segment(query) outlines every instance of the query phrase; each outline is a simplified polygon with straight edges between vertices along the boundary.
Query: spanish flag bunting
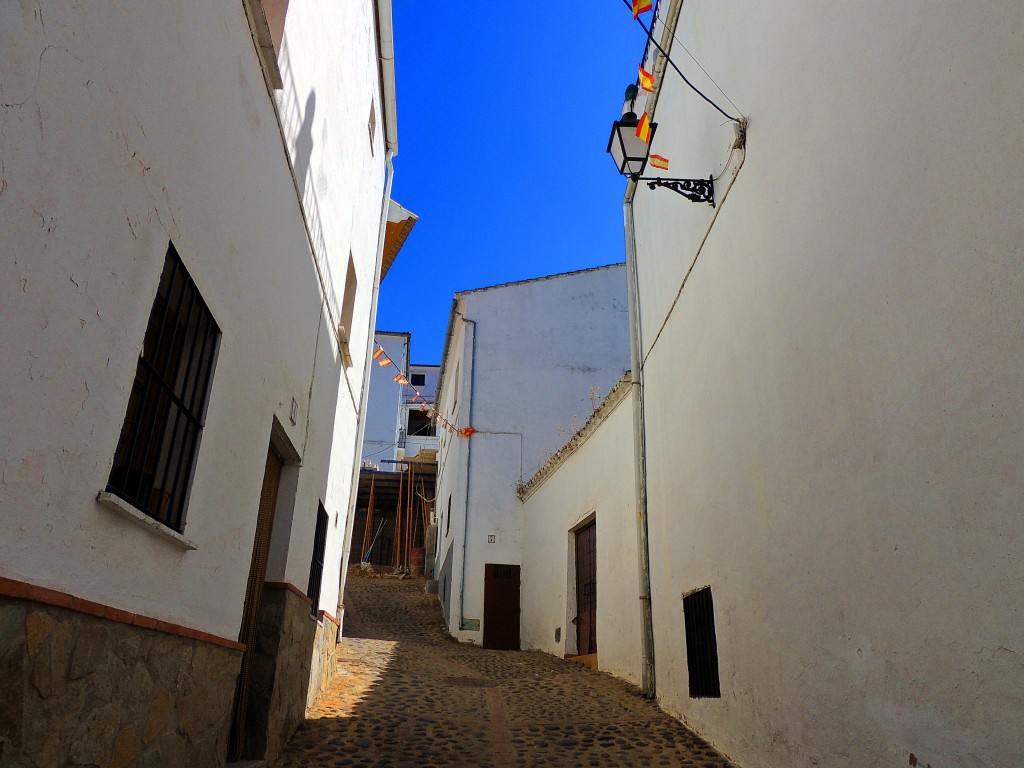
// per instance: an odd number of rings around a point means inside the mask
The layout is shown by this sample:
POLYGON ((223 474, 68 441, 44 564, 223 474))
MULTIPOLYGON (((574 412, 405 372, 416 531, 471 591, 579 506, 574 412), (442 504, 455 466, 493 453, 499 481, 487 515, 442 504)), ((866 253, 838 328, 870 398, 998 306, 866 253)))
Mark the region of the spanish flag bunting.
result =
POLYGON ((654 87, 654 75, 648 72, 641 66, 639 68, 639 79, 640 87, 645 91, 652 92, 654 87))
POLYGON ((650 0, 632 0, 633 18, 636 19, 641 14, 652 10, 652 4, 650 0))
POLYGON ((392 364, 392 360, 386 356, 382 356, 378 361, 379 365, 383 368, 388 366, 392 364))
POLYGON ((401 371, 393 377, 393 380, 401 385, 405 385, 409 384, 409 382, 401 371))
POLYGON ((669 166, 669 162, 667 158, 656 154, 651 154, 649 159, 652 166, 662 170, 668 170, 669 166))
POLYGON ((646 143, 650 141, 651 128, 650 127, 650 121, 648 113, 644 112, 637 126, 636 132, 636 136, 646 143))
POLYGON ((422 412, 426 412, 428 409, 426 404, 424 403, 423 402, 420 406, 419 410, 422 412))
POLYGON ((383 347, 378 347, 374 352, 372 357, 376 360, 380 358, 384 353, 384 351, 383 347))
POLYGON ((468 438, 478 431, 471 426, 467 426, 459 431, 460 435, 464 438, 468 438))
POLYGON ((417 402, 421 399, 422 399, 420 394, 417 390, 412 398, 412 402, 417 402))

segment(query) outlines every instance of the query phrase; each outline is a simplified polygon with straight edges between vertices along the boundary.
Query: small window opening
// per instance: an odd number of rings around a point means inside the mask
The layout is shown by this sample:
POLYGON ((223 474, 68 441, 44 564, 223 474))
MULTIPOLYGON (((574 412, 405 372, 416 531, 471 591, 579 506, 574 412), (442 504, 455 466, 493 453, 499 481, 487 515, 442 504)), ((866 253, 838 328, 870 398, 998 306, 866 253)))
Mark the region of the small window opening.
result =
POLYGON ((410 381, 411 385, 416 386, 425 386, 425 373, 410 373, 410 381))
POLYGON ((433 423, 428 414, 417 410, 410 410, 408 420, 408 436, 435 436, 435 428, 433 423))
POLYGON ((376 132, 376 126, 377 122, 375 104, 373 100, 371 99, 370 111, 368 121, 368 130, 371 153, 374 156, 376 132))
POLYGON ((446 537, 448 536, 450 531, 451 513, 452 497, 449 495, 447 507, 447 519, 445 533, 446 537))
POLYGON ((353 363, 350 348, 350 344, 352 337, 352 327, 357 289, 357 279, 352 254, 350 250, 347 270, 340 323, 338 330, 338 343, 345 367, 351 367, 353 363))
POLYGON ((713 602, 710 587, 705 587, 683 597, 687 661, 689 680, 689 694, 691 698, 717 698, 721 697, 716 636, 715 630, 713 602))

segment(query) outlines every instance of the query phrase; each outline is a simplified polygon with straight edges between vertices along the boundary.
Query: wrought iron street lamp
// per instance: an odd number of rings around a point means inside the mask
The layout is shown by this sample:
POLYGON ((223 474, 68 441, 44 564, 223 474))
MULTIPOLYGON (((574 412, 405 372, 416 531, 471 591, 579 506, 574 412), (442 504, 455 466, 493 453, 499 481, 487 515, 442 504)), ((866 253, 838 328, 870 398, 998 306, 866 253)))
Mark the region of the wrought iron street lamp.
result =
POLYGON ((649 123, 649 140, 645 141, 637 135, 639 120, 634 112, 628 111, 622 115, 621 119, 614 122, 607 149, 621 174, 639 182, 645 182, 651 190, 662 186, 681 195, 694 202, 706 202, 715 208, 714 185, 713 175, 703 179, 672 179, 642 176, 648 162, 649 144, 656 132, 657 124, 653 122, 649 123))

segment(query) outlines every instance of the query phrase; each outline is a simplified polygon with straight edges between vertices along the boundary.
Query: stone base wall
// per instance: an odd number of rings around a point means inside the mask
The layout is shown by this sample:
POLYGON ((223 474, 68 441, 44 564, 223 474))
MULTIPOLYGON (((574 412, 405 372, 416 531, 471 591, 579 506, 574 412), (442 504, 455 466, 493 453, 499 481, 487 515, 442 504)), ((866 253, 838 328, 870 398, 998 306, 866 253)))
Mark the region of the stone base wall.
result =
POLYGON ((249 699, 245 757, 275 759, 298 727, 304 721, 308 694, 311 688, 311 673, 318 654, 314 650, 322 630, 316 617, 312 615, 310 602, 296 589, 287 585, 267 585, 263 596, 258 638, 256 642, 252 684, 249 699))
POLYGON ((305 704, 307 713, 315 701, 326 689, 335 676, 337 655, 340 647, 341 628, 339 623, 332 621, 330 617, 324 615, 318 625, 312 651, 310 682, 305 704))
POLYGON ((242 653, 205 642, 34 602, 0 596, 0 767, 72 766, 221 768, 225 762, 232 704, 242 653))

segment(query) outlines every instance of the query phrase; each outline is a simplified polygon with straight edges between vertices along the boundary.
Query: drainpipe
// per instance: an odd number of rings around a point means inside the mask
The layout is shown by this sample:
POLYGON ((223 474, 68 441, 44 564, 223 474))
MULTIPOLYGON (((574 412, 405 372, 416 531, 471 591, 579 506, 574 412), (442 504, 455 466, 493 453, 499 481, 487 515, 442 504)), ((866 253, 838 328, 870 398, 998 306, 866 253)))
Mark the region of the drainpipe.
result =
MULTIPOLYGON (((466 562, 471 485, 472 477, 471 470, 472 448, 473 442, 471 438, 467 442, 466 481, 466 490, 464 508, 464 518, 459 606, 459 630, 462 631, 467 629, 464 614, 464 604, 466 573, 466 562)), ((468 425, 473 425, 473 409, 475 398, 475 361, 476 339, 477 332, 476 321, 468 319, 459 314, 463 322, 473 326, 470 360, 469 404, 467 421, 468 425)))
POLYGON ((641 606, 641 650, 642 654, 641 691, 646 698, 655 698, 656 689, 648 527, 645 424, 643 392, 642 351, 642 336, 633 206, 636 182, 630 179, 624 201, 627 286, 628 294, 631 362, 631 384, 633 423, 634 476, 636 504, 639 595, 641 606))

